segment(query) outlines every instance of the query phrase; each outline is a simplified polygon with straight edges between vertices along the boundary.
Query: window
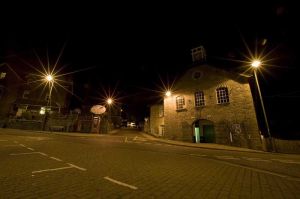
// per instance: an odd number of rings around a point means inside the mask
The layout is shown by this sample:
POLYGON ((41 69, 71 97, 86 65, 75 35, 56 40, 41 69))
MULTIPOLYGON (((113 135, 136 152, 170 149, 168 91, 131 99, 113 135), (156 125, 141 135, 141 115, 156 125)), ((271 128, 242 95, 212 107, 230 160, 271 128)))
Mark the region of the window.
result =
POLYGON ((203 91, 198 91, 194 93, 195 97, 195 107, 205 106, 205 102, 204 95, 203 91))
POLYGON ((27 99, 28 99, 28 98, 30 91, 28 90, 24 90, 22 98, 27 99))
POLYGON ((159 117, 163 117, 164 115, 164 107, 163 106, 159 106, 159 117))
POLYGON ((194 73, 193 71, 192 77, 194 80, 198 80, 202 78, 203 74, 201 71, 195 71, 194 73))
POLYGON ((0 75, 0 79, 4 79, 6 77, 6 73, 5 72, 1 72, 0 75))
POLYGON ((229 103, 229 95, 228 88, 226 87, 220 87, 216 89, 217 95, 217 102, 218 104, 222 104, 229 103))
POLYGON ((176 99, 176 110, 180 110, 185 108, 185 101, 183 96, 177 96, 176 99))

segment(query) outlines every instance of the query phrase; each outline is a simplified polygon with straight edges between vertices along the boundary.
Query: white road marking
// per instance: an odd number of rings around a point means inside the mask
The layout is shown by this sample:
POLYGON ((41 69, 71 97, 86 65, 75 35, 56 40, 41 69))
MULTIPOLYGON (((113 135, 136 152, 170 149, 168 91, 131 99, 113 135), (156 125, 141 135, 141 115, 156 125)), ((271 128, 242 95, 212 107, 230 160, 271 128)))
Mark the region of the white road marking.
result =
POLYGON ((19 141, 15 141, 13 142, 17 144, 18 142, 19 141))
POLYGON ((51 171, 54 171, 61 170, 74 168, 71 166, 69 167, 63 167, 51 169, 40 170, 36 171, 32 171, 32 174, 37 173, 39 173, 51 171))
POLYGON ((32 151, 34 151, 34 149, 29 147, 26 148, 32 151))
POLYGON ((19 145, 3 145, 3 147, 19 147, 19 145))
POLYGON ((18 144, 21 145, 19 146, 26 147, 26 146, 22 144, 18 144))
POLYGON ((58 158, 53 157, 49 157, 52 159, 57 161, 62 162, 62 160, 58 158))
POLYGON ((87 169, 80 167, 70 163, 66 163, 69 165, 74 168, 78 169, 82 171, 86 171, 87 169))
POLYGON ((103 178, 109 181, 122 186, 127 187, 134 190, 137 190, 138 188, 132 185, 127 184, 113 179, 107 176, 103 178))
POLYGON ((123 142, 128 142, 127 137, 125 137, 125 141, 123 142))
POLYGON ((215 156, 219 159, 232 160, 240 160, 240 158, 238 158, 230 156, 215 156))
POLYGON ((7 140, 0 140, 1 141, 9 141, 7 140))
POLYGON ((205 157, 208 155, 200 154, 188 154, 191 156, 205 157))
POLYGON ((48 156, 48 155, 42 152, 37 152, 44 156, 48 156))
POLYGON ((251 161, 255 161, 268 162, 272 162, 270 160, 266 160, 258 158, 249 158, 243 157, 247 160, 251 161))
POLYGON ((15 156, 18 155, 27 155, 36 154, 40 154, 40 152, 31 152, 27 153, 13 153, 8 155, 11 155, 15 156))
POLYGON ((300 164, 300 162, 298 162, 293 160, 289 160, 275 159, 270 159, 276 161, 283 163, 296 164, 300 164))
POLYGON ((157 145, 161 145, 163 144, 157 143, 154 144, 157 145))

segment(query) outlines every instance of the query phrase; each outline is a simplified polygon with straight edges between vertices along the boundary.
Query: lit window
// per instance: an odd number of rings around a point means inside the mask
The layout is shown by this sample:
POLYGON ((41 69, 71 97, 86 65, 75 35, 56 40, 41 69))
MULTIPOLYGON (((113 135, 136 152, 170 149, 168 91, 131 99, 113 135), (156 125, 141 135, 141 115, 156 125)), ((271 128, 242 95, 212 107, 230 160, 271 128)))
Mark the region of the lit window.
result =
POLYGON ((228 88, 226 87, 220 87, 216 89, 217 95, 217 103, 220 104, 224 104, 229 103, 229 95, 228 88))
POLYGON ((0 79, 4 79, 6 77, 6 73, 5 72, 1 72, 0 75, 0 79))
POLYGON ((195 105, 196 107, 205 106, 205 102, 204 95, 203 91, 198 91, 194 93, 195 97, 195 105))
POLYGON ((185 108, 185 100, 183 96, 177 96, 176 99, 176 110, 180 110, 185 108))

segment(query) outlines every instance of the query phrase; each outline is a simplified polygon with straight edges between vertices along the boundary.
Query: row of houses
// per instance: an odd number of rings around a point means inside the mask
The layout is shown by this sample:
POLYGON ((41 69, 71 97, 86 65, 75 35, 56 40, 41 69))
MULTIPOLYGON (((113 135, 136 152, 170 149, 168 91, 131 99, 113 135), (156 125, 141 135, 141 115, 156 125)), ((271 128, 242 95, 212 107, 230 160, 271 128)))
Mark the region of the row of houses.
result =
POLYGON ((153 104, 150 108, 150 119, 147 121, 150 126, 149 133, 162 138, 183 141, 201 143, 217 143, 255 149, 262 149, 263 145, 263 136, 259 128, 257 116, 249 82, 250 76, 242 74, 231 72, 206 64, 205 59, 205 50, 201 47, 192 50, 192 55, 194 63, 175 83, 171 91, 171 95, 165 96, 161 102, 153 104))

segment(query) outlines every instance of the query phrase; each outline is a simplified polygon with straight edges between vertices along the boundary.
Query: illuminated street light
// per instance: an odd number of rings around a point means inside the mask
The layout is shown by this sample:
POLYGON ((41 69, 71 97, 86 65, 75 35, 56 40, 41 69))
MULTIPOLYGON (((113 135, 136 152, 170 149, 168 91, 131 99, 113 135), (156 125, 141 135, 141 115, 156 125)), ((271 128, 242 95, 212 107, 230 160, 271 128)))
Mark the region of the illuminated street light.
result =
POLYGON ((108 98, 107 101, 107 102, 109 105, 113 103, 113 99, 112 98, 108 98))
POLYGON ((52 91, 54 84, 54 76, 51 74, 46 74, 44 77, 45 81, 46 79, 47 84, 49 84, 49 90, 47 106, 46 107, 42 107, 40 111, 41 116, 42 115, 46 115, 44 117, 42 129, 45 130, 46 125, 48 116, 48 108, 49 104, 51 108, 51 97, 52 91))
POLYGON ((53 76, 50 74, 49 74, 45 76, 46 81, 51 82, 54 80, 53 76))
POLYGON ((267 128, 267 132, 269 137, 271 149, 273 151, 274 149, 272 141, 272 139, 269 126, 267 117, 265 109, 263 100, 259 84, 257 76, 257 71, 258 69, 261 65, 262 64, 261 61, 257 60, 253 60, 251 64, 251 65, 254 69, 254 74, 257 87, 257 89, 258 91, 261 104, 264 117, 265 123, 267 128))
POLYGON ((169 91, 166 91, 165 95, 168 97, 171 96, 172 92, 171 94, 171 91, 167 90, 169 91))
POLYGON ((251 66, 255 68, 259 68, 261 65, 261 61, 257 60, 253 60, 255 61, 252 61, 251 66))

